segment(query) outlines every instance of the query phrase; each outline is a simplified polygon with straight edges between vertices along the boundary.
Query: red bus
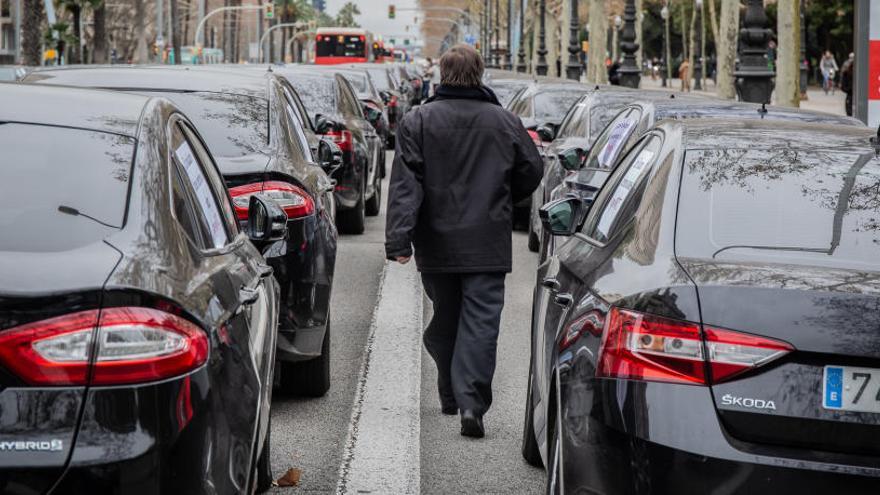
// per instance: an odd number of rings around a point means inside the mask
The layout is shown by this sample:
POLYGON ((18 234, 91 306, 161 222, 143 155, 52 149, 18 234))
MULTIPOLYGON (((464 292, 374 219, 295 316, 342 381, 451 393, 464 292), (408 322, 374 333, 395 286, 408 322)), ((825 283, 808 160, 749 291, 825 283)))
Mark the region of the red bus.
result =
POLYGON ((392 53, 393 48, 386 47, 382 40, 377 40, 372 43, 373 53, 373 59, 376 63, 393 62, 394 60, 392 53))
POLYGON ((366 30, 358 28, 324 27, 316 29, 315 64, 326 65, 367 62, 372 60, 371 45, 371 36, 366 30))

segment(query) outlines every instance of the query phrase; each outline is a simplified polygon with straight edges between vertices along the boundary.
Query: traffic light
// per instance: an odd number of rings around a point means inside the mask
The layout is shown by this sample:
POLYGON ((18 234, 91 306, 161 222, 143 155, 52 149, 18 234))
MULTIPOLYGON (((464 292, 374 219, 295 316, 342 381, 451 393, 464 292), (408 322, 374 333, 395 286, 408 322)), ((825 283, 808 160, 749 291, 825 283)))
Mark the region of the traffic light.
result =
POLYGON ((388 18, 391 19, 395 19, 396 15, 396 6, 392 4, 391 3, 388 7, 388 18))
POLYGON ((275 8, 274 1, 272 2, 268 2, 264 4, 264 15, 266 19, 273 19, 274 17, 274 12, 275 8))

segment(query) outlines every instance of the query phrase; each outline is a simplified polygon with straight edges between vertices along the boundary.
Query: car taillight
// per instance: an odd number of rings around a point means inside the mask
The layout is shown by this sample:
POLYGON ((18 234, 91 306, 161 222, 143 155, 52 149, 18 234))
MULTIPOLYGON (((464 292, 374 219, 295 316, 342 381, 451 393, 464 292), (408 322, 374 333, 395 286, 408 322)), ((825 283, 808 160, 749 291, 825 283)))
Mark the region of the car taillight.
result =
POLYGON ((238 186, 229 189, 230 196, 232 197, 234 209, 239 220, 247 220, 250 197, 255 194, 263 194, 275 201, 287 214, 288 220, 308 216, 314 212, 314 202, 310 195, 300 188, 291 184, 280 181, 265 181, 238 186))
POLYGON ((793 350, 790 345, 776 340, 733 331, 707 328, 705 334, 705 351, 699 324, 656 316, 613 307, 607 318, 599 354, 597 376, 703 385, 724 381, 738 374, 776 359, 793 350))
POLYGON ((0 332, 0 363, 28 384, 42 386, 77 385, 114 385, 150 382, 181 375, 196 369, 207 361, 209 345, 206 333, 193 323, 178 316, 155 309, 139 307, 106 308, 100 312, 96 310, 84 311, 27 324, 0 332), (89 365, 93 347, 95 354, 93 365, 89 365), (98 342, 93 346, 92 340, 96 334, 98 342))
POLYGON ((390 98, 388 105, 390 107, 397 107, 398 105, 398 98, 396 95, 392 95, 390 98))
POLYGON ((536 131, 532 130, 527 131, 533 142, 539 149, 543 149, 543 143, 540 137, 536 131))
POLYGON ((347 152, 352 151, 353 141, 352 135, 350 131, 346 130, 334 130, 326 133, 325 136, 331 139, 335 143, 337 144, 342 151, 347 152))

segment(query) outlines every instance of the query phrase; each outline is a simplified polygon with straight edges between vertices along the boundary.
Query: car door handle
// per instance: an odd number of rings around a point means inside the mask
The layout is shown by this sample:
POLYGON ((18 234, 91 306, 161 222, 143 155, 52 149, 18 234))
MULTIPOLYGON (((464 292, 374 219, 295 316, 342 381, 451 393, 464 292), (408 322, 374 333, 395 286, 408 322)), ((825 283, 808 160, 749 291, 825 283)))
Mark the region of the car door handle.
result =
POLYGON ((258 264, 257 267, 258 274, 260 278, 266 278, 273 274, 273 268, 269 265, 262 264, 258 264))
POLYGON ((565 293, 559 293, 554 298, 554 302, 559 305, 563 307, 567 307, 571 305, 573 301, 571 294, 565 293))
POLYGON ((549 289, 554 292, 559 290, 561 288, 561 284, 559 282, 556 278, 549 277, 542 280, 542 286, 549 289))
POLYGON ((247 306, 256 303, 259 298, 259 292, 258 290, 245 287, 242 287, 239 292, 239 298, 241 306, 247 306))

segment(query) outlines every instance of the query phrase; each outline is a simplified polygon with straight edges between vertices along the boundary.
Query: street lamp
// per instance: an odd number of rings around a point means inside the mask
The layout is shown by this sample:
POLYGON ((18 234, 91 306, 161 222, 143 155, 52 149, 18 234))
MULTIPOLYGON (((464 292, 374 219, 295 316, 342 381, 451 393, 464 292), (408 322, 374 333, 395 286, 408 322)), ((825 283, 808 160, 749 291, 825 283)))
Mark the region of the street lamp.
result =
POLYGON ((545 0, 538 0, 539 18, 539 41, 537 53, 538 57, 535 70, 536 70, 537 75, 546 76, 548 71, 548 67, 546 59, 546 55, 548 52, 545 43, 545 13, 546 7, 545 0))
POLYGON ((570 30, 568 52, 568 62, 566 66, 567 79, 580 80, 581 68, 578 55, 579 53, 578 39, 578 0, 569 0, 570 6, 570 30))
POLYGON ((612 54, 612 64, 618 61, 620 57, 619 53, 620 43, 619 38, 621 27, 623 22, 620 15, 616 15, 613 19, 612 42, 612 46, 611 50, 612 54))
POLYGON ((669 18, 670 13, 667 5, 664 5, 661 11, 661 16, 664 21, 665 28, 664 45, 664 55, 661 57, 664 62, 661 75, 663 88, 667 86, 667 79, 672 79, 671 68, 671 52, 669 40, 670 35, 669 18))
POLYGON ((766 27, 767 19, 762 0, 749 0, 743 21, 743 28, 740 32, 741 49, 739 54, 740 62, 739 70, 735 72, 737 93, 741 101, 757 103, 769 103, 773 87, 774 72, 769 69, 767 59, 767 46, 772 33, 766 27))
POLYGON ((521 0, 517 0, 519 4, 520 21, 519 26, 520 31, 517 69, 517 72, 525 73, 527 70, 525 59, 525 51, 524 28, 524 18, 525 4, 521 0))
POLYGON ((695 48, 694 65, 694 74, 695 80, 694 91, 700 91, 703 89, 702 84, 702 73, 703 69, 702 56, 702 41, 701 41, 703 33, 702 8, 703 0, 695 0, 696 12, 698 27, 695 34, 696 38, 694 41, 695 48))
POLYGON ((500 33, 499 16, 500 18, 499 0, 495 0, 494 13, 494 49, 492 53, 492 59, 493 61, 492 66, 495 68, 500 68, 499 54, 500 46, 500 41, 499 39, 500 33))
POLYGON ((636 58, 635 54, 639 47, 636 38, 635 22, 636 14, 635 0, 626 0, 623 19, 623 28, 621 36, 621 49, 623 52, 623 62, 619 70, 621 86, 636 88, 640 86, 641 71, 636 62, 636 58))

